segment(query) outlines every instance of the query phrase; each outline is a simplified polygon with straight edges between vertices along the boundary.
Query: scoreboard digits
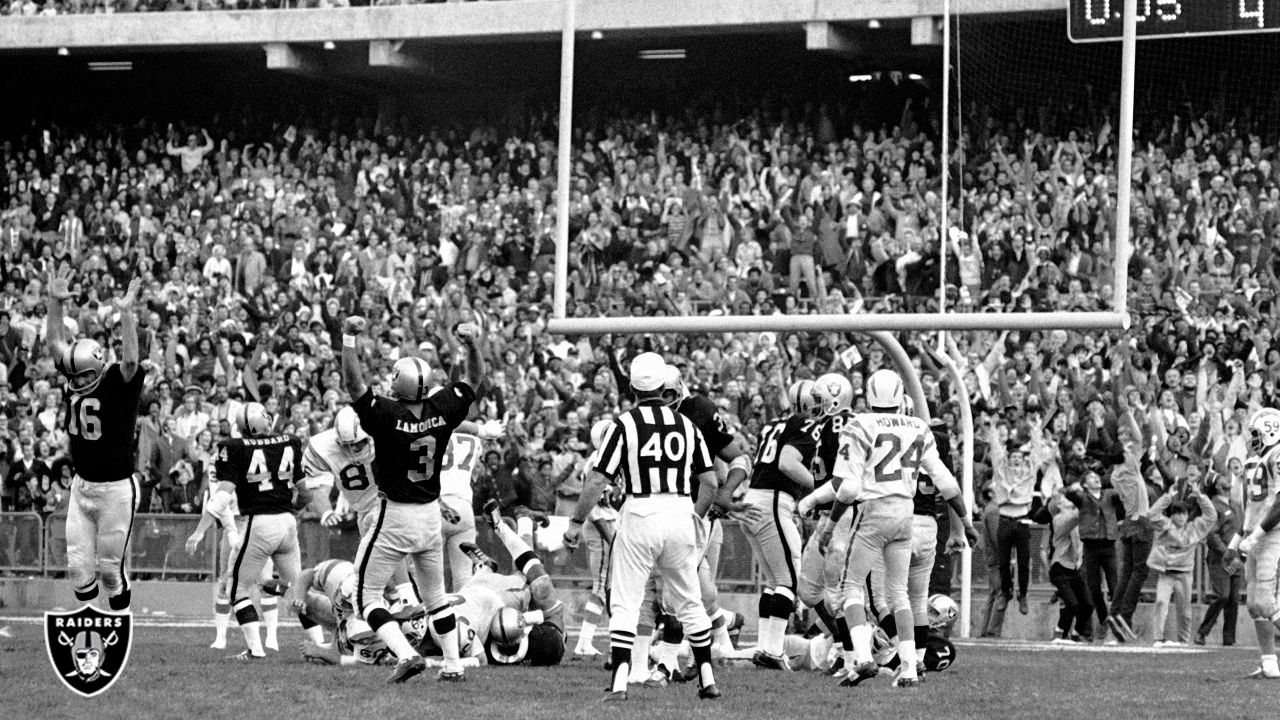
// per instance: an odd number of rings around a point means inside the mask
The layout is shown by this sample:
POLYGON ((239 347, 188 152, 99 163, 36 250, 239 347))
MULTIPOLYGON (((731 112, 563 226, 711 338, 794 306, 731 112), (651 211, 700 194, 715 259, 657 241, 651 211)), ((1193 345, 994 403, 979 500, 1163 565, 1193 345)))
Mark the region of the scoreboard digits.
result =
MULTIPOLYGON (((1213 35, 1280 31, 1280 0, 1137 0, 1137 34, 1139 38, 1213 35)), ((1068 0, 1068 36, 1074 42, 1119 40, 1122 36, 1124 0, 1068 0)))

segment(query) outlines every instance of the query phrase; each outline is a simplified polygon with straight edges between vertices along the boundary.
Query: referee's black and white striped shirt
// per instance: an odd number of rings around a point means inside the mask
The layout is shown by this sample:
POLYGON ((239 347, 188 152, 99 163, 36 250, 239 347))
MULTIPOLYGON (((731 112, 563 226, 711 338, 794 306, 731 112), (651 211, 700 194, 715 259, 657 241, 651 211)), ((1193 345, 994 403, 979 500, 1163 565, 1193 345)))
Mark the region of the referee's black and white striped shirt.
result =
POLYGON ((682 414, 655 400, 647 401, 618 417, 609 427, 604 437, 594 469, 612 479, 619 479, 626 496, 643 497, 659 494, 689 496, 698 476, 713 468, 713 460, 704 438, 695 425, 682 414))

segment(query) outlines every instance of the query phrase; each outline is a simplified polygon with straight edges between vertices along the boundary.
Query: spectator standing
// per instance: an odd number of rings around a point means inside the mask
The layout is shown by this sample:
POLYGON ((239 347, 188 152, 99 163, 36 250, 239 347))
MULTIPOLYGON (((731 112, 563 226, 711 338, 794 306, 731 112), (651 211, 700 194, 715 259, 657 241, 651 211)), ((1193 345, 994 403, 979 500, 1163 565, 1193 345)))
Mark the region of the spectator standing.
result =
POLYGON ((1189 488, 1191 496, 1198 504, 1201 515, 1193 521, 1188 522, 1188 507, 1177 499, 1178 489, 1174 486, 1150 507, 1147 516, 1154 530, 1154 538, 1148 566, 1157 573, 1156 598, 1153 619, 1153 633, 1156 647, 1185 644, 1190 640, 1192 616, 1190 604, 1193 565, 1196 547, 1211 533, 1217 522, 1217 511, 1212 501, 1193 486, 1189 488), (1175 621, 1176 634, 1165 634, 1171 599, 1176 608, 1175 621), (1166 643, 1166 637, 1177 638, 1166 643))
MULTIPOLYGON (((187 175, 194 173, 202 164, 205 156, 214 149, 214 143, 207 131, 202 129, 201 132, 204 138, 204 144, 199 143, 199 138, 193 133, 188 135, 186 146, 177 146, 170 140, 166 147, 166 154, 180 158, 181 171, 187 175)), ((170 134, 174 130, 170 124, 170 134)))
POLYGON ((1049 579, 1057 591, 1062 607, 1054 634, 1054 642, 1068 642, 1092 637, 1091 617, 1093 612, 1089 591, 1080 568, 1083 548, 1079 533, 1080 512, 1069 499, 1060 492, 1054 495, 1049 503, 1051 539, 1049 579))
POLYGON ((188 458, 188 442, 176 433, 176 422, 172 419, 165 419, 161 432, 152 447, 149 469, 145 475, 139 498, 139 508, 144 512, 152 511, 165 512, 169 510, 168 494, 172 488, 170 473, 177 462, 188 458))
POLYGON ((1210 497, 1217 512, 1217 524, 1206 538, 1206 562, 1211 593, 1211 599, 1194 639, 1197 645, 1203 645, 1221 613, 1223 621, 1222 643, 1224 647, 1234 646, 1239 600, 1241 578, 1238 574, 1228 573, 1222 561, 1228 544, 1240 528, 1240 522, 1230 505, 1227 493, 1211 478, 1205 485, 1204 494, 1210 497))
POLYGON ((1099 474, 1094 471, 1087 471, 1081 484, 1069 486, 1063 494, 1079 511, 1078 533, 1082 543, 1082 568, 1091 603, 1098 618, 1098 630, 1092 638, 1096 641, 1104 639, 1107 633, 1108 603, 1102 588, 1104 578, 1111 597, 1116 594, 1116 542, 1118 535, 1117 518, 1124 510, 1116 489, 1103 488, 1099 474))

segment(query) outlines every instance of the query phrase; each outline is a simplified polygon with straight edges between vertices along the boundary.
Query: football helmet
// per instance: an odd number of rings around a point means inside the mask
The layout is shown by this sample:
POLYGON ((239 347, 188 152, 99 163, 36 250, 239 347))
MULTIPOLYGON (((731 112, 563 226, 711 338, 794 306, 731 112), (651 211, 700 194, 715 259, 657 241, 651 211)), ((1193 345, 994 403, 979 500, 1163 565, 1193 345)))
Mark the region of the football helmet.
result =
POLYGON ((404 402, 421 402, 428 396, 430 368, 426 362, 419 358, 413 357, 404 357, 396 361, 393 367, 391 383, 391 394, 397 399, 404 402))
POLYGON ((504 607, 495 616, 491 622, 489 636, 503 653, 510 653, 516 650, 524 636, 526 622, 522 613, 514 608, 504 607))
POLYGON ((363 461, 369 459, 372 455, 372 442, 370 437, 362 428, 355 410, 348 406, 341 409, 335 418, 334 427, 336 431, 338 445, 349 459, 353 461, 363 461))
POLYGON ((1247 426, 1249 435, 1248 440, 1248 448, 1251 453, 1259 455, 1280 443, 1280 410, 1272 408, 1262 408, 1256 412, 1249 418, 1247 426))
POLYGON ((685 383, 681 372, 679 368, 672 366, 668 366, 663 388, 664 392, 674 392, 674 399, 668 404, 673 408, 678 406, 682 402, 689 396, 689 392, 685 383))
POLYGON ((791 384, 787 391, 787 400, 793 412, 806 416, 812 416, 816 414, 817 403, 813 394, 814 382, 810 380, 800 380, 791 384))
POLYGON ((944 639, 938 640, 931 638, 926 645, 924 661, 925 667, 929 672, 939 672, 946 669, 952 665, 955 659, 956 651, 954 644, 944 639))
POLYGON ((261 403, 249 402, 242 407, 238 424, 242 435, 246 437, 261 437, 270 433, 274 424, 274 419, 261 403))
POLYGON ((834 373, 828 373, 818 378, 814 383, 811 393, 815 406, 814 411, 817 416, 830 416, 852 407, 853 391, 852 386, 848 379, 841 375, 834 373))
POLYGON ((613 421, 609 420, 600 420, 593 425, 590 432, 590 439, 593 448, 597 449, 601 447, 603 443, 606 434, 613 421))
POLYGON ((563 632, 551 622, 542 622, 530 628, 528 636, 528 647, 525 657, 532 666, 543 666, 558 665, 562 660, 565 650, 565 641, 563 632))
POLYGON ((69 388, 74 394, 86 394, 93 391, 102 380, 106 363, 104 348, 97 342, 90 339, 78 339, 71 343, 63 353, 60 362, 62 372, 66 375, 69 388))
POLYGON ((881 369, 872 374, 866 382, 866 389, 868 406, 874 410, 886 410, 899 411, 903 408, 904 396, 904 387, 901 378, 895 371, 887 369, 881 369))
POLYGON ((929 627, 936 630, 944 630, 952 625, 958 616, 958 607, 954 600, 948 596, 940 594, 934 594, 928 600, 928 615, 929 627))

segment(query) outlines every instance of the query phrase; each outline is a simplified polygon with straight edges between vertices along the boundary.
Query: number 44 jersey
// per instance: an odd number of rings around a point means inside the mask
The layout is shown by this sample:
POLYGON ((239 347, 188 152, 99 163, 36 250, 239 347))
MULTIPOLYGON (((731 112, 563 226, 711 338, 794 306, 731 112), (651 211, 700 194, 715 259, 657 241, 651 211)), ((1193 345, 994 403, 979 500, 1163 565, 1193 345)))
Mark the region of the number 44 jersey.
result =
POLYGON ((345 505, 361 519, 377 507, 378 491, 373 479, 373 451, 367 451, 360 457, 354 457, 339 445, 336 429, 332 428, 312 436, 303 456, 303 466, 309 489, 327 488, 336 483, 345 505))
POLYGON ((836 494, 841 502, 865 501, 891 497, 914 498, 921 470, 932 478, 936 487, 944 497, 953 497, 959 489, 955 478, 942 462, 932 431, 924 421, 913 416, 887 413, 863 413, 855 416, 851 422, 846 423, 839 437, 839 444, 832 475, 841 482, 836 494))
POLYGON ((246 516, 292 513, 293 487, 301 478, 301 441, 292 435, 277 435, 263 438, 235 438, 220 443, 216 464, 217 482, 229 482, 235 485, 240 514, 246 516))

